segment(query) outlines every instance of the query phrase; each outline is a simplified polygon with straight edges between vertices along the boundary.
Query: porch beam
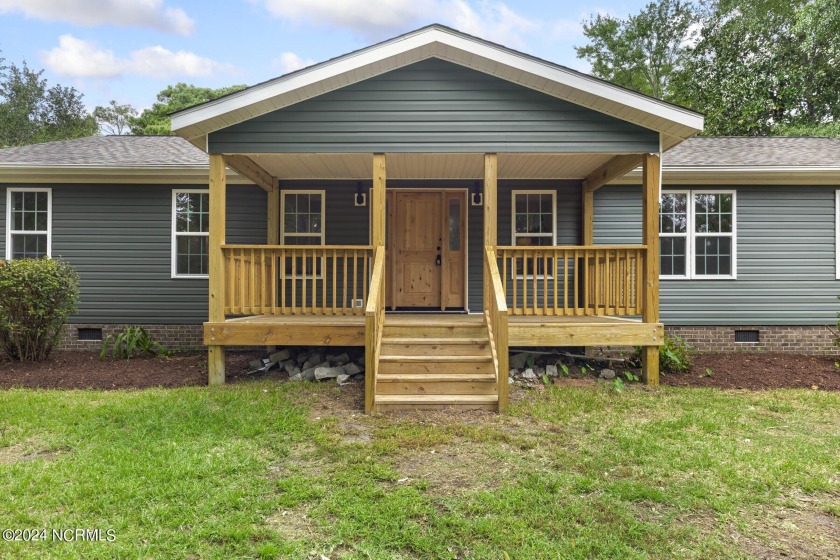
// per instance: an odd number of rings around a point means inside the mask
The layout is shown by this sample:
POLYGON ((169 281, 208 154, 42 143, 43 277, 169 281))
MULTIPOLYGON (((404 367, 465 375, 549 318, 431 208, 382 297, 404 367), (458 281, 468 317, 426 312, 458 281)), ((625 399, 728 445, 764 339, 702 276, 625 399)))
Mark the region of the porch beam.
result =
POLYGON ((642 154, 629 154, 625 155, 619 155, 614 157, 588 175, 583 181, 583 187, 585 191, 593 192, 611 181, 620 177, 626 174, 639 166, 645 156, 642 154))
POLYGON ((488 153, 484 155, 484 185, 483 194, 484 216, 484 245, 493 247, 497 246, 498 180, 498 163, 497 154, 493 153, 488 153))
MULTIPOLYGON (((659 274, 660 270, 659 231, 659 202, 661 183, 660 155, 656 154, 646 154, 643 160, 643 243, 647 248, 645 261, 643 322, 647 324, 658 324, 660 320, 659 309, 659 274)), ((645 346, 643 350, 643 376, 647 385, 659 385, 659 346, 645 346)))
MULTIPOLYGON (((226 174, 224 157, 219 154, 209 154, 209 236, 208 259, 209 285, 209 322, 224 322, 224 297, 225 289, 224 260, 222 247, 225 243, 226 215, 226 174)), ((222 385, 225 380, 225 347, 221 345, 209 345, 208 350, 208 385, 222 385)))
POLYGON ((246 156, 238 154, 227 154, 223 156, 225 164, 239 174, 250 180, 268 192, 271 192, 274 188, 274 177, 250 158, 246 156))
POLYGON ((372 207, 371 211, 372 215, 372 237, 371 242, 374 247, 385 246, 386 196, 386 162, 384 153, 375 153, 373 156, 373 178, 372 207))

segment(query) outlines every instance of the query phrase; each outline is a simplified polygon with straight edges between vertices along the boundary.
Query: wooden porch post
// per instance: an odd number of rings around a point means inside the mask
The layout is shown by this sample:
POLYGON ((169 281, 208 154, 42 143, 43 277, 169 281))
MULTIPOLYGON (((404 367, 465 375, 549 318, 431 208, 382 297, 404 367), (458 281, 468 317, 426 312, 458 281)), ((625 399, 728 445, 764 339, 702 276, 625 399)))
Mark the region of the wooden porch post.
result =
POLYGON ((584 246, 592 246, 594 243, 594 191, 585 184, 582 188, 582 241, 584 246))
MULTIPOLYGON (((225 285, 223 252, 221 247, 225 242, 226 214, 226 172, 224 160, 222 154, 210 154, 209 163, 209 231, 208 261, 209 269, 209 322, 224 322, 225 318, 224 309, 224 297, 225 285)), ((209 345, 208 350, 208 385, 215 385, 223 384, 225 380, 225 347, 220 345, 209 345)))
POLYGON ((267 192, 267 245, 279 245, 280 202, 279 181, 277 178, 272 178, 273 189, 267 192))
POLYGON ((372 245, 376 247, 385 245, 385 227, 386 215, 385 208, 386 168, 385 153, 375 153, 373 156, 373 180, 372 205, 372 245))
MULTIPOLYGON (((660 159, 658 154, 646 154, 643 161, 643 244, 647 246, 645 262, 643 323, 659 323, 659 274, 660 268, 659 225, 660 159)), ((643 350, 643 376, 647 385, 659 385, 659 348, 655 346, 646 346, 643 350)))
POLYGON ((497 247, 497 210, 498 206, 497 179, 498 169, 497 158, 497 154, 493 153, 489 153, 484 155, 484 188, 483 192, 484 214, 484 244, 486 248, 488 246, 497 247))

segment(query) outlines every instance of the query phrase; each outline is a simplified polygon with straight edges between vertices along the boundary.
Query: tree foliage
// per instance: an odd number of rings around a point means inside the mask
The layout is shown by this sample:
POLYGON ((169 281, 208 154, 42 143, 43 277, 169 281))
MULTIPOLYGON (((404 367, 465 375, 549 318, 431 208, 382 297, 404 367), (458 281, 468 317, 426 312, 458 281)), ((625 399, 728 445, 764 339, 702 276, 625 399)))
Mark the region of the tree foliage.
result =
POLYGON ((637 15, 622 19, 599 16, 584 23, 585 34, 590 40, 589 45, 577 49, 579 57, 588 59, 592 64, 594 74, 623 86, 687 106, 706 115, 706 135, 812 134, 837 135, 840 130, 840 46, 840 3, 835 0, 702 0, 698 3, 675 0, 660 0, 648 5, 637 15))
POLYGON ((150 108, 143 111, 139 116, 130 119, 131 133, 137 135, 168 135, 172 134, 171 130, 170 113, 216 99, 225 95, 244 89, 246 85, 237 85, 216 89, 200 87, 183 83, 178 83, 167 87, 156 95, 157 102, 150 108))
POLYGON ((591 41, 586 46, 576 47, 577 57, 586 59, 591 63, 594 74, 614 83, 658 98, 669 99, 673 96, 670 85, 672 75, 682 64, 698 18, 692 4, 684 0, 661 0, 646 5, 640 13, 623 20, 609 15, 598 15, 583 23, 584 35, 591 41))
POLYGON ((93 115, 101 131, 110 135, 119 135, 128 134, 130 127, 130 120, 138 115, 138 111, 134 107, 129 104, 120 105, 114 100, 110 100, 108 107, 98 106, 94 109, 93 115))
POLYGON ((36 71, 29 68, 25 62, 19 66, 15 64, 3 65, 0 58, 0 146, 13 146, 96 135, 98 128, 95 121, 87 111, 82 100, 84 96, 74 88, 57 85, 49 87, 42 70, 36 71))

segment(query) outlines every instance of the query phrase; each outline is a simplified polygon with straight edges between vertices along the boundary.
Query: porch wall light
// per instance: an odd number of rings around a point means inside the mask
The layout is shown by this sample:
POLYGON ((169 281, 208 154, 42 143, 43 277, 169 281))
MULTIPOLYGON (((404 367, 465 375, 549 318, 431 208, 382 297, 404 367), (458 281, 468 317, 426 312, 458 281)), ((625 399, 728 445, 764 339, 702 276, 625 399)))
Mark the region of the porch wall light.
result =
POLYGON ((357 207, 363 207, 367 205, 367 193, 363 189, 363 183, 359 180, 356 185, 356 192, 354 198, 354 205, 357 207))
POLYGON ((481 181, 475 181, 472 194, 471 192, 471 206, 481 206, 483 203, 483 193, 481 190, 481 181))

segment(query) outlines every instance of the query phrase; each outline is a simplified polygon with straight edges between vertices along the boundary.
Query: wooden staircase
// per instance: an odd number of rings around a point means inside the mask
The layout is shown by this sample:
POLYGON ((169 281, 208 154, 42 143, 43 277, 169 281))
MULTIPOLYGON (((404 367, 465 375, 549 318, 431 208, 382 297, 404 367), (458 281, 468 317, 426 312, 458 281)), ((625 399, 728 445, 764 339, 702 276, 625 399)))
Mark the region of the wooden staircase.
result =
POLYGON ((452 408, 498 410, 498 388, 487 328, 482 316, 449 315, 410 315, 406 316, 387 316, 384 326, 375 391, 375 410, 381 411, 394 410, 452 408))

